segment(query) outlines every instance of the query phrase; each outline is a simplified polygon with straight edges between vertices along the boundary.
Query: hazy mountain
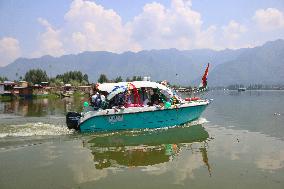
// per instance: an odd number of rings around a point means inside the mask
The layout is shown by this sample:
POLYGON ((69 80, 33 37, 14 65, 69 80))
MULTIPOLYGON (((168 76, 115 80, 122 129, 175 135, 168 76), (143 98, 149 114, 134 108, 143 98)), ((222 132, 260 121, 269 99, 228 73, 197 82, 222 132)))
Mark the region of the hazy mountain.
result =
POLYGON ((263 46, 249 49, 228 50, 217 51, 206 49, 181 51, 174 49, 158 50, 142 51, 135 53, 131 52, 127 52, 120 54, 98 51, 100 52, 85 52, 75 55, 65 55, 57 58, 50 56, 44 56, 40 58, 30 59, 24 58, 20 58, 5 67, 0 68, 0 75, 8 77, 10 79, 17 79, 25 74, 29 69, 36 68, 40 68, 46 70, 49 76, 54 76, 72 70, 79 70, 88 74, 91 81, 96 81, 100 74, 104 73, 110 78, 114 78, 121 75, 123 78, 130 77, 134 75, 149 76, 154 80, 168 80, 174 83, 179 83, 185 85, 191 85, 202 75, 207 63, 211 62, 211 67, 209 75, 209 83, 211 86, 232 84, 239 83, 277 83, 284 82, 284 40, 278 40, 276 41, 267 43, 263 46))
POLYGON ((247 84, 245 85, 254 84, 284 84, 284 40, 276 40, 278 41, 268 42, 262 46, 245 50, 235 58, 233 60, 227 61, 215 67, 210 74, 209 81, 212 86, 225 86, 231 84, 247 84))

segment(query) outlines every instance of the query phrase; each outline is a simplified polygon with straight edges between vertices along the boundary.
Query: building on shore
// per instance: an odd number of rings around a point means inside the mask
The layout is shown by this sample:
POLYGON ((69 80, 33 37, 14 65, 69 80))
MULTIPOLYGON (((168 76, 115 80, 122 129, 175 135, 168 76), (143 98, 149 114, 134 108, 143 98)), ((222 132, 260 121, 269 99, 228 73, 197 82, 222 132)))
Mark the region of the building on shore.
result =
POLYGON ((15 86, 14 89, 14 94, 19 97, 22 98, 23 98, 27 99, 32 98, 33 92, 33 88, 29 86, 25 87, 19 86, 15 86))
POLYGON ((0 83, 0 95, 3 96, 14 96, 14 90, 13 92, 15 85, 16 87, 16 83, 12 81, 3 81, 5 82, 0 83))
POLYGON ((92 86, 88 85, 90 86, 86 85, 88 86, 78 86, 77 91, 81 92, 82 93, 89 94, 92 88, 92 86))

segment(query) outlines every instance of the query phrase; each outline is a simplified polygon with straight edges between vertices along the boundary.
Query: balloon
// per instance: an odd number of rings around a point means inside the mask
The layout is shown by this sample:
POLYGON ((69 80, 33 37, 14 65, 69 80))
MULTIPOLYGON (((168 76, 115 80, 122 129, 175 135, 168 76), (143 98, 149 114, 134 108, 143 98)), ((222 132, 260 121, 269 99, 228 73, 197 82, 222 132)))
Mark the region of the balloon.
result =
POLYGON ((86 100, 83 105, 84 107, 88 107, 89 105, 89 104, 86 100))
POLYGON ((164 104, 165 108, 170 108, 171 107, 171 103, 169 102, 165 102, 164 104))

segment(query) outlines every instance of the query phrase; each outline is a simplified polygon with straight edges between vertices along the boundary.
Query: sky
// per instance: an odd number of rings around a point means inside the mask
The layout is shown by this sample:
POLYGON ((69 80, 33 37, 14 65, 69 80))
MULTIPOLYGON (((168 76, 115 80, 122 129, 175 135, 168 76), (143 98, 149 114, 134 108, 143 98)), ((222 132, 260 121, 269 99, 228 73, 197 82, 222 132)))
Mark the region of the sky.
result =
POLYGON ((58 57, 67 54, 77 54, 84 51, 107 51, 119 53, 127 51, 137 52, 143 50, 175 48, 182 50, 206 48, 220 50, 228 48, 233 49, 253 47, 261 45, 268 41, 279 39, 284 39, 284 0, 183 0, 68 0, 51 0, 47 1, 29 0, 0 0, 0 66, 5 66, 20 57, 35 58, 47 55, 58 57))

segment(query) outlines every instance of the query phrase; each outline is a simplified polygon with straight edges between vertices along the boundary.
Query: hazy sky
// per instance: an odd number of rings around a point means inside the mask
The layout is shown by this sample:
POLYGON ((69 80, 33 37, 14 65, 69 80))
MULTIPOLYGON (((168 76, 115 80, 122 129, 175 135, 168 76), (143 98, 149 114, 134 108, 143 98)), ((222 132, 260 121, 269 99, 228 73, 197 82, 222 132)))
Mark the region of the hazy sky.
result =
POLYGON ((45 55, 60 56, 64 54, 77 53, 88 50, 93 51, 104 50, 113 52, 136 51, 147 49, 162 49, 166 48, 189 49, 204 48, 219 49, 230 48, 253 47, 275 39, 284 38, 284 0, 158 0, 154 1, 148 0, 92 0, 87 1, 79 0, 50 0, 46 1, 30 0, 0 0, 0 66, 4 66, 19 57, 39 57, 45 55))

